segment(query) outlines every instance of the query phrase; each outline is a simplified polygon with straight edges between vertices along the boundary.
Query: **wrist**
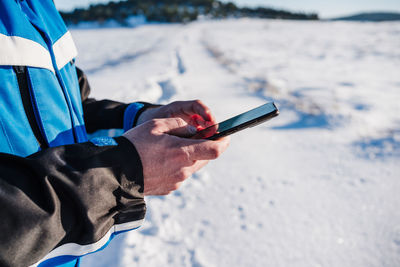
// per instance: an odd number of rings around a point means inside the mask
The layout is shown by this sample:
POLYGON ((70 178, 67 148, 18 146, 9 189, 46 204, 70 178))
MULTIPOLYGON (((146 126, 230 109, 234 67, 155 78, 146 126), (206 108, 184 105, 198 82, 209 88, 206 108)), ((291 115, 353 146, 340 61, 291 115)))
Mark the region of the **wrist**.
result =
POLYGON ((155 113, 157 106, 153 106, 155 107, 150 107, 144 108, 142 112, 137 116, 136 125, 139 125, 154 118, 155 118, 155 113))
POLYGON ((157 107, 157 105, 153 105, 145 102, 134 102, 129 105, 126 109, 124 115, 124 120, 123 127, 125 133, 127 131, 139 124, 139 118, 148 108, 153 107, 157 107))

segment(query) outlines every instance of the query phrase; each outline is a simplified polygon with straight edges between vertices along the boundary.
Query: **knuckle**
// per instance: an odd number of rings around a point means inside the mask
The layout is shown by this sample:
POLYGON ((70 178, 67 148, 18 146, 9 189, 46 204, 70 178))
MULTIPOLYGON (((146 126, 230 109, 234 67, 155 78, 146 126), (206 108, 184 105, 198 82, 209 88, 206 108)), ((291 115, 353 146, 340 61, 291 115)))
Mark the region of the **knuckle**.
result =
POLYGON ((179 157, 182 162, 184 162, 185 165, 190 162, 192 161, 191 158, 191 154, 189 150, 189 147, 185 146, 187 147, 181 147, 180 151, 180 155, 179 157))
POLYGON ((151 129, 150 132, 151 135, 158 135, 159 133, 159 132, 156 127, 155 127, 151 129))
POLYGON ((147 123, 152 129, 155 128, 159 127, 160 125, 160 124, 159 120, 155 119, 153 119, 147 122, 147 123))
POLYGON ((201 100, 197 99, 192 101, 196 104, 203 105, 203 102, 201 100))
POLYGON ((163 196, 171 194, 173 192, 171 190, 167 190, 163 192, 159 195, 163 196))
POLYGON ((172 192, 178 190, 180 186, 180 184, 176 183, 178 184, 174 184, 170 186, 169 191, 170 192, 172 192))
POLYGON ((211 154, 214 159, 219 157, 221 155, 222 151, 220 147, 218 146, 214 146, 211 150, 211 154))
POLYGON ((185 171, 182 171, 178 172, 178 173, 175 178, 176 178, 176 181, 179 182, 184 181, 187 177, 185 171))
POLYGON ((183 174, 185 178, 186 179, 192 175, 192 172, 188 170, 185 170, 184 169, 183 174))
POLYGON ((148 128, 150 132, 150 134, 154 134, 157 133, 159 126, 160 126, 158 121, 153 119, 153 120, 148 121, 147 124, 147 126, 150 128, 148 128))
POLYGON ((190 169, 186 168, 183 168, 176 174, 174 182, 177 183, 183 182, 185 180, 192 175, 192 171, 190 169))
POLYGON ((179 127, 183 127, 187 125, 186 124, 185 121, 181 118, 175 118, 176 121, 179 127))

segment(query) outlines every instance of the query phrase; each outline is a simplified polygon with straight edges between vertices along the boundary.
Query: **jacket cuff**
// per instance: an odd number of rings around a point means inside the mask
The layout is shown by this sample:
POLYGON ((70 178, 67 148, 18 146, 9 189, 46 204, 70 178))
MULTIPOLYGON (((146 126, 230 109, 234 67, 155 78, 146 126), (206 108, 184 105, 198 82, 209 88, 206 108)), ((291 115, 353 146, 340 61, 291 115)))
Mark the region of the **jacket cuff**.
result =
POLYGON ((140 185, 139 193, 143 193, 144 182, 143 175, 143 168, 140 156, 135 147, 128 139, 122 136, 121 136, 110 139, 114 140, 121 150, 123 158, 120 159, 125 166, 126 163, 126 173, 129 180, 131 177, 135 177, 135 181, 137 185, 140 185))
POLYGON ((118 198, 120 209, 118 214, 115 218, 115 224, 124 224, 131 221, 134 218, 141 219, 140 223, 135 228, 139 227, 145 217, 146 209, 143 191, 144 191, 144 187, 143 166, 138 152, 133 144, 129 140, 121 136, 113 139, 118 143, 118 145, 121 149, 122 154, 121 159, 122 170, 125 174, 120 181, 121 189, 121 193, 118 198), (132 198, 132 190, 138 194, 132 198))
POLYGON ((123 123, 123 127, 124 133, 132 128, 133 128, 135 121, 137 121, 137 117, 140 115, 139 111, 141 111, 145 106, 144 104, 139 102, 136 102, 131 104, 125 109, 123 123))
POLYGON ((139 116, 146 110, 149 108, 154 107, 158 107, 162 105, 158 105, 152 104, 145 102, 136 102, 129 104, 125 110, 124 114, 123 123, 123 128, 124 132, 125 132, 136 126, 138 121, 139 116))
POLYGON ((106 137, 98 137, 89 141, 97 147, 115 147, 114 157, 118 158, 119 165, 121 174, 117 176, 118 182, 120 186, 119 190, 115 191, 114 194, 117 198, 117 204, 116 208, 117 214, 114 218, 115 220, 115 225, 125 224, 126 230, 140 227, 141 224, 145 216, 146 210, 143 191, 144 191, 144 187, 143 166, 139 155, 135 147, 129 140, 121 136, 116 138, 106 137))

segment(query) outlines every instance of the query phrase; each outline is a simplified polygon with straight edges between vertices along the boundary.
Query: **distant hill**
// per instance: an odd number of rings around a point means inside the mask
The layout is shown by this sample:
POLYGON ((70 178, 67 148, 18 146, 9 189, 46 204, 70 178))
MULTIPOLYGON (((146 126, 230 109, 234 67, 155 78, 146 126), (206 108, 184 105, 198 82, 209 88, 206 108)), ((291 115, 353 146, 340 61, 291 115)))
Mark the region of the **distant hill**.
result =
POLYGON ((400 13, 384 12, 376 12, 372 13, 362 13, 344 17, 341 17, 333 19, 334 20, 356 21, 369 21, 373 22, 390 21, 399 21, 400 19, 400 13))
POLYGON ((297 13, 269 8, 262 7, 254 8, 241 8, 230 2, 227 3, 214 0, 128 0, 117 2, 111 2, 107 4, 101 4, 91 5, 86 9, 76 9, 71 12, 60 12, 67 24, 77 24, 83 22, 95 22, 104 23, 111 20, 115 21, 121 25, 129 25, 128 21, 130 17, 137 16, 144 16, 147 22, 187 22, 196 20, 200 17, 216 18, 237 17, 273 18, 286 19, 309 20, 318 20, 318 15, 314 13, 297 13))

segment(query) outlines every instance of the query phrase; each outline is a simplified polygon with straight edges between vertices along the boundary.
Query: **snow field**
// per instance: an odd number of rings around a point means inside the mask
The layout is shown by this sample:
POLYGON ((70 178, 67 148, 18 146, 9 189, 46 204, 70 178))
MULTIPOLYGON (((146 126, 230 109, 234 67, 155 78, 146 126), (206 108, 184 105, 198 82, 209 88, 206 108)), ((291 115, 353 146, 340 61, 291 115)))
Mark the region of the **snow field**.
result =
POLYGON ((322 266, 400 266, 400 181, 399 153, 400 143, 399 111, 400 90, 400 23, 305 22, 242 19, 198 22, 185 25, 148 25, 132 29, 76 30, 72 31, 80 53, 77 63, 88 74, 96 99, 109 98, 126 102, 141 101, 164 103, 176 100, 201 99, 212 109, 219 121, 273 99, 281 109, 281 115, 267 123, 232 136, 231 145, 225 154, 185 182, 181 189, 169 196, 147 198, 148 211, 145 223, 140 230, 117 237, 106 250, 83 259, 83 266, 322 266))

